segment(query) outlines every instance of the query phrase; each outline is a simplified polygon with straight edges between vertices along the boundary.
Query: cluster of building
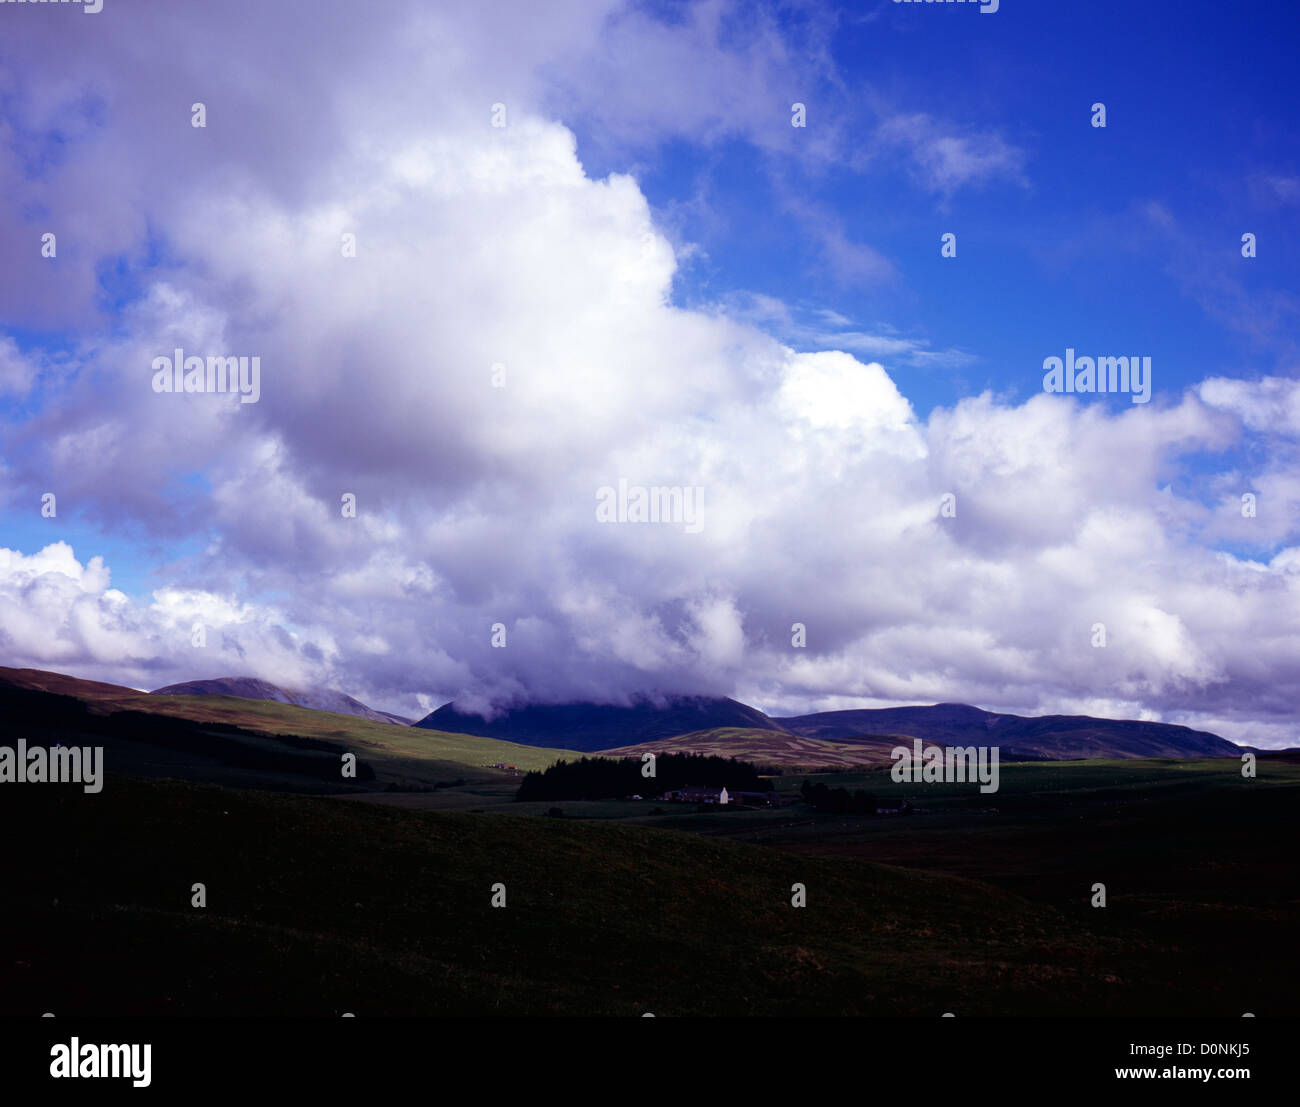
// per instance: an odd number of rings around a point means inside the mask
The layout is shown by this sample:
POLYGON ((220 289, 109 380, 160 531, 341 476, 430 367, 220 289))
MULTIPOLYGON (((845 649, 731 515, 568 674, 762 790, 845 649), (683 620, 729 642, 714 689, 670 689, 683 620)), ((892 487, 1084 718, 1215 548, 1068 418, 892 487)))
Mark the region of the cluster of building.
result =
MULTIPOLYGON (((687 786, 668 791, 656 798, 661 801, 708 805, 713 804, 752 807, 784 807, 799 801, 799 795, 792 793, 733 791, 724 787, 702 786, 687 786)), ((877 815, 893 816, 925 813, 926 809, 915 808, 907 799, 878 801, 875 811, 877 815)), ((639 799, 643 797, 634 796, 628 798, 639 799)))
POLYGON ((782 806, 794 800, 790 797, 784 797, 772 792, 729 791, 726 787, 700 786, 687 786, 665 792, 659 799, 664 801, 700 804, 735 805, 764 807, 773 806, 782 806))

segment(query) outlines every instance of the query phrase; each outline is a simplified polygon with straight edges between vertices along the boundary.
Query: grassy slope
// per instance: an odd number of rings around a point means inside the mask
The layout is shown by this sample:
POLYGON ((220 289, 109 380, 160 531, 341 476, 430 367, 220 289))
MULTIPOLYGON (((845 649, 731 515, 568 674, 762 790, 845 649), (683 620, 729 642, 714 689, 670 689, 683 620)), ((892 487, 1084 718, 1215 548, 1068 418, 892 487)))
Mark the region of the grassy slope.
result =
MULTIPOLYGON (((893 785, 932 812, 921 816, 867 820, 828 816, 726 830, 721 820, 715 829, 735 840, 766 844, 805 856, 898 864, 917 871, 973 877, 1058 910, 1071 921, 1104 935, 1140 934, 1159 945, 1189 980, 1202 979, 1202 994, 1185 1013, 1239 1009, 1289 1014, 1300 975, 1300 958, 1293 938, 1300 920, 1300 863, 1292 832, 1300 799, 1300 762, 1260 759, 1256 780, 1243 779, 1238 761, 1210 759, 1185 761, 1131 760, 1069 764, 1029 763, 1005 767, 1000 792, 983 797, 955 786, 893 785), (1109 906, 1096 910, 1090 903, 1093 882, 1106 884, 1109 906)), ((857 778, 882 795, 881 773, 857 778)))
MULTIPOLYGON (((881 833, 896 855, 911 849, 921 864, 976 873, 986 848, 1041 869, 1046 848, 1075 883, 1091 874, 1113 880, 1114 907, 1107 913, 1065 909, 958 875, 902 869, 833 853, 854 842, 823 836, 801 853, 615 823, 412 812, 373 805, 112 777, 99 797, 52 786, 15 788, 0 811, 0 830, 10 842, 40 843, 7 877, 0 976, 0 1013, 341 1014, 810 1014, 1117 1014, 1264 1011, 1287 998, 1295 981, 1294 956, 1278 946, 1291 884, 1276 870, 1231 922, 1258 936, 1260 950, 1230 939, 1219 962, 1202 958, 1177 927, 1177 912, 1211 886, 1173 894, 1180 877, 1158 863, 1201 842, 1181 843, 1182 822, 1143 842, 1141 818, 1112 832, 1057 819, 1028 837, 1029 862, 1018 839, 941 833, 948 816, 858 822, 856 834, 881 833), (1164 887, 1164 913, 1152 918, 1134 883, 1164 887), (499 880, 508 886, 508 908, 490 908, 490 887, 499 880), (188 905, 193 881, 208 884, 208 908, 188 905), (789 906, 790 885, 807 884, 809 907, 789 906)), ((1294 809, 1294 783, 1254 794, 1255 817, 1235 813, 1250 836, 1294 809)), ((1252 860, 1251 881, 1282 860, 1283 841, 1252 860)), ((1201 856, 1205 865, 1227 867, 1222 851, 1201 856)), ((1226 810, 1200 811, 1212 825, 1226 810)), ((1159 801, 1135 792, 1151 810, 1159 801)))
POLYGON ((274 702, 227 696, 155 696, 116 686, 35 670, 0 669, 0 678, 13 686, 78 697, 99 713, 118 711, 139 711, 201 723, 228 723, 271 736, 287 734, 342 742, 362 756, 371 755, 445 763, 450 770, 457 766, 478 769, 496 762, 516 765, 520 770, 543 769, 561 756, 580 756, 563 750, 541 749, 498 740, 376 722, 354 716, 311 709, 274 702))
POLYGON ((543 769, 562 756, 581 756, 567 751, 538 748, 487 738, 375 722, 353 716, 314 710, 268 701, 260 701, 224 696, 169 696, 149 698, 155 703, 160 700, 177 701, 160 707, 137 708, 197 721, 230 723, 267 733, 293 734, 339 741, 362 750, 408 758, 437 760, 476 768, 496 762, 512 764, 522 770, 543 769))

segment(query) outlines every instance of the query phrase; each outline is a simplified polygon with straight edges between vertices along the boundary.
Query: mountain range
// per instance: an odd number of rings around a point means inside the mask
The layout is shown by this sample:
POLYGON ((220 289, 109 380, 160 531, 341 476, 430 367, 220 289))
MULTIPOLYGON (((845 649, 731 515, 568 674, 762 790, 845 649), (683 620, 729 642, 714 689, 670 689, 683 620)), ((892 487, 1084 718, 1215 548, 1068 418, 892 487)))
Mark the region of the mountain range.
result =
POLYGON ((850 744, 878 734, 909 735, 937 745, 998 745, 1002 759, 1072 759, 1132 757, 1216 757, 1239 756, 1242 748, 1214 734, 1174 724, 1132 720, 1114 720, 1083 716, 1050 715, 1030 717, 989 712, 966 704, 944 703, 931 706, 833 711, 773 720, 795 735, 850 744))
MULTIPOLYGON (((658 751, 699 742, 702 733, 728 729, 737 744, 758 738, 766 759, 775 759, 784 745, 793 757, 803 751, 805 739, 883 756, 904 737, 941 745, 997 745, 1004 760, 1152 757, 1236 757, 1242 748, 1214 734, 1174 724, 1060 715, 1029 717, 989 712, 969 705, 945 703, 930 706, 836 711, 775 718, 730 698, 684 697, 659 703, 647 700, 628 706, 590 704, 534 705, 511 709, 489 720, 445 705, 414 724, 418 727, 496 738, 526 745, 594 752, 614 749, 628 755, 644 745, 658 751)), ((710 734, 710 746, 720 745, 716 734, 710 734)))
MULTIPOLYGON (((289 689, 255 677, 224 677, 167 685, 149 696, 223 696, 282 704, 419 730, 504 741, 527 747, 632 756, 642 753, 695 750, 753 759, 766 763, 842 765, 888 761, 890 749, 914 737, 930 745, 998 746, 1002 760, 1060 760, 1150 757, 1162 758, 1239 757, 1246 749, 1211 733, 1175 724, 1066 715, 1026 716, 991 712, 961 703, 877 709, 852 709, 775 718, 732 698, 703 696, 643 697, 625 705, 580 703, 518 706, 488 718, 445 704, 416 722, 391 712, 379 711, 335 689, 289 689)), ((84 697, 139 697, 133 690, 55 674, 24 670, 23 684, 84 697)), ((15 684, 19 673, 10 669, 15 684)))

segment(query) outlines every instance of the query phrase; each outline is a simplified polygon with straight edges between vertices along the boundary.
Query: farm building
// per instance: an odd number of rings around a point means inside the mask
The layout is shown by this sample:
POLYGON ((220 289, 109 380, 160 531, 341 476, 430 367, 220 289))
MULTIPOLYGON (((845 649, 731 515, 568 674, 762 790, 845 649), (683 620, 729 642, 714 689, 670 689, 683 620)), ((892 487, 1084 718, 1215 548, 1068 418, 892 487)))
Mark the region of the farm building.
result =
POLYGON ((682 788, 668 791, 660 798, 665 801, 676 802, 698 803, 727 805, 730 801, 730 794, 725 787, 720 788, 707 786, 688 786, 682 788))
POLYGON ((779 802, 775 792, 730 792, 728 802, 750 806, 777 806, 779 802))

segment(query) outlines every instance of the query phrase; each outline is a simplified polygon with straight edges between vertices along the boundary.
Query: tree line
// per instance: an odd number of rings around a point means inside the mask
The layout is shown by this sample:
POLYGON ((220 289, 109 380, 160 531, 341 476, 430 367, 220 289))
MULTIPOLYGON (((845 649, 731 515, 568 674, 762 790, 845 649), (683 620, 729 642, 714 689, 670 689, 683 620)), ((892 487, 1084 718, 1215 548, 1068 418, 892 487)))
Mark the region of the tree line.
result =
POLYGON ((813 784, 805 779, 801 785, 800 791, 804 800, 817 810, 834 814, 850 814, 875 815, 878 807, 878 799, 876 795, 859 789, 851 793, 845 788, 831 788, 820 782, 813 784))
POLYGON ((545 770, 525 773, 516 795, 516 801, 606 799, 631 795, 658 796, 668 791, 695 785, 726 788, 730 791, 766 792, 773 789, 772 783, 760 776, 758 767, 750 763, 713 755, 689 754, 665 754, 656 757, 654 777, 643 776, 643 761, 639 758, 621 758, 582 757, 576 761, 560 760, 545 770))

